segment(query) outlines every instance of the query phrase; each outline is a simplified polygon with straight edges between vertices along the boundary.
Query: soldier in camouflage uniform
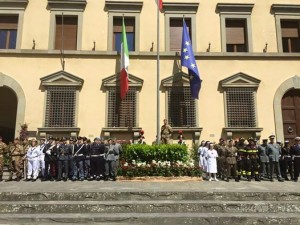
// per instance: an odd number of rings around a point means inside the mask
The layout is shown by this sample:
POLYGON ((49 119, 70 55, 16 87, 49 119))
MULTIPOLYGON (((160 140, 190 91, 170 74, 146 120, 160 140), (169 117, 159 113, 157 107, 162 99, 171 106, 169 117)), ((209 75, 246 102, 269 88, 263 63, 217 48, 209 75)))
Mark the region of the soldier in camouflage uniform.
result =
POLYGON ((218 155, 217 162, 217 166, 218 174, 219 178, 224 179, 227 177, 227 172, 226 155, 226 144, 224 139, 222 138, 220 138, 219 141, 219 143, 214 146, 214 149, 217 151, 218 155))
POLYGON ((15 138, 13 145, 9 147, 8 152, 10 160, 9 165, 9 177, 7 181, 12 181, 13 174, 15 171, 17 178, 16 180, 19 181, 21 180, 22 174, 20 166, 22 163, 22 157, 25 155, 23 146, 19 144, 19 139, 17 138, 15 138))
POLYGON ((161 140, 162 144, 171 144, 171 142, 172 132, 173 132, 171 127, 168 123, 167 119, 165 119, 163 120, 164 124, 161 128, 161 140))
POLYGON ((2 143, 2 138, 0 135, 0 181, 2 181, 3 172, 4 162, 4 155, 6 152, 7 146, 3 141, 2 143))

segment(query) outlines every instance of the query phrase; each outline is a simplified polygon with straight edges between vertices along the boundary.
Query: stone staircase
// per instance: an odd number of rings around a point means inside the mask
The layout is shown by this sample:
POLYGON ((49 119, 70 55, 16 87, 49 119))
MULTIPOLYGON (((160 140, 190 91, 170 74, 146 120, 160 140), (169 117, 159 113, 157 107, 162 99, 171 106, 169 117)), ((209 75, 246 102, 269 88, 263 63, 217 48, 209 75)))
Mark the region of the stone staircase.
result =
MULTIPOLYGON (((200 192, 186 190, 185 192, 155 192, 147 191, 143 192, 133 191, 114 191, 109 192, 105 191, 93 192, 25 192, 21 193, 13 192, 0 192, 0 224, 107 224, 111 225, 120 224, 148 224, 152 225, 169 224, 181 225, 186 224, 228 224, 232 225, 255 224, 279 224, 300 225, 300 192, 295 193, 291 192, 257 192, 253 193, 247 192, 200 192)), ((97 189, 98 182, 93 187, 97 189)), ((22 185, 22 181, 21 183, 15 185, 22 185)))

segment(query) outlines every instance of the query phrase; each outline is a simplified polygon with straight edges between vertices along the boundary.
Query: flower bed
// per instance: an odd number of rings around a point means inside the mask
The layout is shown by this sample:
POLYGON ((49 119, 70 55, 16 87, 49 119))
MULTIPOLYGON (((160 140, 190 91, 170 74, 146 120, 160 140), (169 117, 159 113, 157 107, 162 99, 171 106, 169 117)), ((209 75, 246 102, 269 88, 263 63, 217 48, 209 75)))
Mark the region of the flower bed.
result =
POLYGON ((151 163, 143 162, 137 162, 134 160, 130 163, 121 160, 120 170, 119 168, 118 174, 119 176, 130 177, 138 177, 151 176, 174 177, 185 176, 196 177, 200 177, 202 173, 201 169, 195 165, 193 161, 181 162, 183 161, 170 162, 172 161, 158 161, 152 160, 151 163))

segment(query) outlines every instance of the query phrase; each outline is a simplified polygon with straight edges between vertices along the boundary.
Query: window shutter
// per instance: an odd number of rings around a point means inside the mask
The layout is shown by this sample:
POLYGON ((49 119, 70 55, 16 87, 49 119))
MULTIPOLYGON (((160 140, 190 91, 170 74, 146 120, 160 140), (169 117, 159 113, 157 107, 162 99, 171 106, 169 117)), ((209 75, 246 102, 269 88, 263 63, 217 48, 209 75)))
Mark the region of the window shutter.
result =
POLYGON ((56 20, 56 34, 55 45, 55 49, 62 49, 62 38, 64 39, 63 44, 64 44, 63 48, 65 49, 63 50, 76 50, 77 48, 77 34, 78 20, 77 16, 64 16, 63 19, 63 25, 62 22, 62 17, 57 15, 56 20), (63 28, 63 33, 64 37, 62 37, 62 30, 63 28))
POLYGON ((282 37, 285 38, 299 38, 299 22, 297 21, 281 21, 281 27, 282 37))
MULTIPOLYGON (((181 49, 182 35, 183 23, 183 19, 181 18, 170 18, 170 26, 169 30, 170 34, 170 50, 173 51, 180 51, 181 49)), ((191 39, 191 20, 187 18, 185 20, 188 30, 191 39)))
POLYGON ((226 44, 244 44, 246 43, 245 32, 246 34, 245 28, 246 28, 244 20, 226 20, 226 44))
POLYGON ((11 16, 0 16, 0 29, 17 29, 18 25, 18 16, 13 16, 13 15, 11 16))
MULTIPOLYGON (((125 18, 124 19, 126 31, 127 32, 135 32, 135 19, 133 18, 127 18, 129 17, 125 18)), ((113 32, 120 33, 122 32, 122 24, 123 18, 114 18, 113 25, 113 32)))

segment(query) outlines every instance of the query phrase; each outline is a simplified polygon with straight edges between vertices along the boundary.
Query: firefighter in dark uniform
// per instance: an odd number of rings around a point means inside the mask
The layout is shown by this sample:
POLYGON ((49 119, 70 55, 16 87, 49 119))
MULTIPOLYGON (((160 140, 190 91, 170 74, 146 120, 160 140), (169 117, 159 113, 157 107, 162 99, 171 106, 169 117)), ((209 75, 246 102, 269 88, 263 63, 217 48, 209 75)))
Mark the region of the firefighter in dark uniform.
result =
POLYGON ((246 176, 245 163, 245 162, 247 158, 245 140, 243 137, 241 137, 238 142, 236 146, 238 150, 237 155, 237 176, 236 181, 238 182, 240 181, 242 176, 246 176))
POLYGON ((235 147, 232 139, 230 139, 227 146, 225 147, 226 153, 226 162, 227 168, 226 181, 229 182, 229 179, 232 175, 233 178, 237 180, 236 172, 237 168, 236 166, 237 162, 236 158, 237 156, 237 151, 238 151, 236 147, 235 147))
POLYGON ((226 176, 227 178, 227 172, 226 155, 226 144, 224 139, 222 138, 220 138, 219 141, 219 143, 214 146, 214 148, 217 152, 218 154, 217 162, 217 166, 218 174, 219 178, 224 179, 226 176))
POLYGON ((296 137, 295 140, 295 144, 292 146, 291 151, 292 156, 294 161, 294 181, 297 182, 298 180, 299 175, 300 171, 300 137, 296 137))
POLYGON ((292 157, 290 153, 290 149, 289 142, 287 139, 284 143, 284 145, 281 150, 281 155, 280 164, 281 174, 283 178, 287 181, 289 181, 289 179, 287 175, 287 170, 290 175, 292 181, 293 179, 294 181, 294 177, 292 165, 292 157))
POLYGON ((258 155, 258 151, 257 146, 253 138, 249 138, 248 141, 249 143, 246 148, 247 157, 246 164, 246 172, 248 181, 251 181, 253 174, 255 178, 255 181, 260 181, 259 176, 259 170, 258 155))

